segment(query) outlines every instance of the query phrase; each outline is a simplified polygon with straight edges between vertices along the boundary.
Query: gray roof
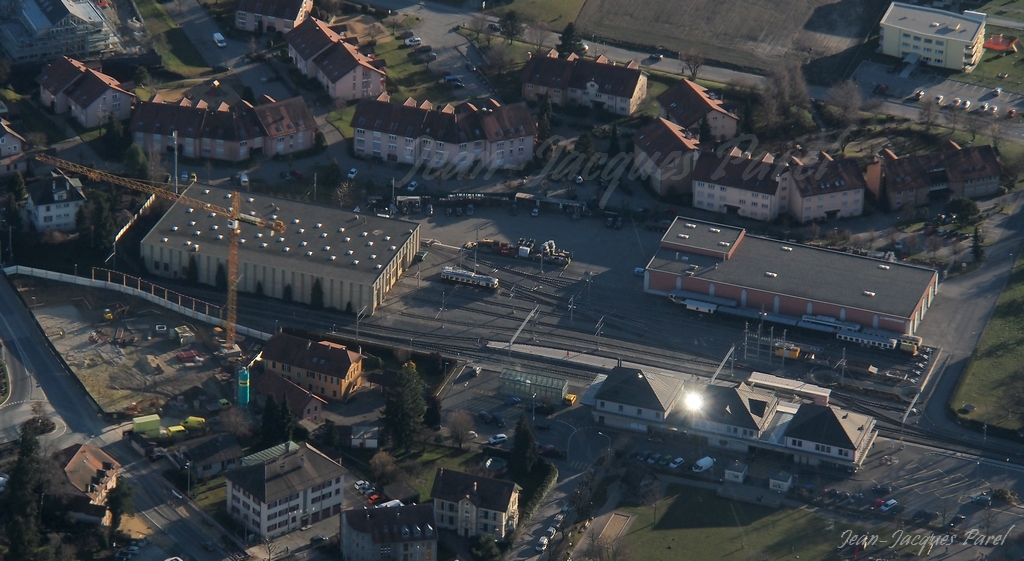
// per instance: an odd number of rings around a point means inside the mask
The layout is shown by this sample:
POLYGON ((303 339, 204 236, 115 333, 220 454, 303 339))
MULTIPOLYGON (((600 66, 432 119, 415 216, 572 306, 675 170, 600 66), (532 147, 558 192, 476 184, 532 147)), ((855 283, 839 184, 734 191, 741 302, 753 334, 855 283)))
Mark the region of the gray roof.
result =
POLYGON ((185 442, 181 446, 190 460, 196 464, 201 465, 239 459, 242 455, 242 450, 234 436, 228 433, 219 433, 202 437, 185 442))
POLYGON ((671 244, 674 250, 678 247, 681 251, 693 250, 717 254, 728 253, 744 234, 744 229, 683 217, 677 217, 661 239, 661 245, 671 244), (723 247, 722 242, 729 244, 723 247))
POLYGON ((737 387, 727 387, 710 385, 705 388, 705 404, 702 408, 701 413, 703 417, 710 421, 731 426, 758 431, 764 430, 770 422, 778 402, 777 398, 773 394, 754 391, 748 386, 742 384, 737 387))
MULTIPOLYGON (((900 317, 910 318, 929 285, 938 274, 934 270, 907 264, 886 262, 871 258, 746 234, 735 246, 733 253, 728 260, 661 248, 648 264, 649 269, 679 274, 693 270, 694 277, 718 284, 730 285, 900 317)), ((733 229, 722 225, 722 236, 733 229)), ((676 222, 696 222, 686 218, 680 218, 676 222)))
POLYGON ((430 540, 437 540, 434 506, 430 504, 380 508, 363 508, 347 510, 342 514, 342 524, 347 524, 352 530, 364 534, 371 534, 373 544, 384 544, 430 540))
POLYGON ((811 404, 801 404, 788 426, 785 436, 788 439, 795 439, 853 450, 859 448, 864 439, 869 437, 876 421, 869 416, 852 412, 833 406, 826 406, 811 404))
POLYGON ((299 445, 290 441, 254 453, 244 457, 240 460, 242 465, 253 465, 271 459, 279 457, 287 451, 297 449, 299 445))
POLYGON ((226 473, 225 477, 237 486, 250 493, 257 500, 265 504, 302 491, 316 484, 342 477, 347 474, 347 470, 307 443, 303 443, 280 456, 258 463, 244 466, 226 473))
POLYGON ((641 408, 661 411, 667 413, 673 410, 674 406, 683 390, 683 383, 680 379, 661 374, 646 373, 635 368, 616 366, 609 372, 608 377, 602 384, 595 397, 598 400, 605 400, 641 408))
MULTIPOLYGON (((239 263, 257 263, 316 276, 343 278, 370 286, 379 277, 420 225, 411 222, 353 213, 329 206, 316 205, 244 192, 241 202, 243 212, 269 220, 275 218, 285 223, 287 230, 280 234, 242 222, 239 249, 239 263)), ((176 202, 142 241, 143 245, 182 247, 188 242, 200 245, 199 254, 213 256, 226 261, 228 246, 226 218, 176 202)), ((223 207, 230 207, 230 190, 195 184, 183 192, 189 197, 223 207)))
POLYGON ((458 502, 467 497, 479 508, 507 513, 513 495, 521 490, 520 486, 511 481, 469 474, 450 469, 438 468, 431 492, 431 498, 454 502, 458 502))
POLYGON ((985 22, 985 14, 977 12, 967 12, 960 14, 936 8, 893 2, 886 12, 881 21, 881 25, 888 25, 926 36, 972 42, 977 35, 982 32, 985 22))

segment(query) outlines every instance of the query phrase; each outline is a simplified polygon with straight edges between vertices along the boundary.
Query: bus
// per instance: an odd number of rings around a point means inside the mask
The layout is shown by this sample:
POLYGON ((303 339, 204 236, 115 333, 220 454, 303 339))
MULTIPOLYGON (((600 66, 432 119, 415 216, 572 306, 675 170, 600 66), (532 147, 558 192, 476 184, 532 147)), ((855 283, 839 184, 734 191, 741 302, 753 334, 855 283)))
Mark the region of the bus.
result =
POLYGON ((838 340, 856 343, 860 345, 890 350, 896 349, 898 343, 897 339, 893 336, 876 335, 871 333, 861 333, 845 330, 839 330, 836 335, 838 340))
POLYGON ((497 278, 476 273, 452 267, 443 267, 441 275, 442 279, 466 284, 494 289, 498 289, 499 281, 497 278))

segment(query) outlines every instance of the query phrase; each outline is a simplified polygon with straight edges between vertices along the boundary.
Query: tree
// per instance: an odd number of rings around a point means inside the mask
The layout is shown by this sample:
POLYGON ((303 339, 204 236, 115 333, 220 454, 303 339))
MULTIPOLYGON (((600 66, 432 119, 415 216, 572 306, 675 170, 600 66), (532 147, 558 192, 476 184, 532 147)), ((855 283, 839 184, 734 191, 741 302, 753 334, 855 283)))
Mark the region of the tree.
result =
POLYGON ((11 60, 5 57, 0 59, 0 85, 6 85, 9 81, 11 73, 11 60))
POLYGON ((255 54, 257 50, 257 43, 255 35, 250 35, 247 41, 247 43, 249 50, 249 54, 255 54))
POLYGON ((332 420, 326 418, 320 427, 320 441, 322 445, 335 448, 339 446, 340 440, 336 425, 332 420))
POLYGON ((975 262, 980 262, 984 260, 985 256, 985 251, 983 247, 983 240, 980 228, 979 226, 975 226, 972 243, 972 255, 975 262))
POLYGON ((924 102, 921 108, 918 117, 918 123, 925 127, 927 131, 930 132, 937 122, 939 117, 938 109, 936 104, 924 102))
POLYGON ((501 553, 495 542, 491 534, 483 533, 473 539, 471 547, 471 553, 476 561, 498 561, 501 557, 501 553))
POLYGON ((230 407, 224 411, 220 415, 221 422, 224 428, 239 440, 244 440, 252 436, 253 427, 248 415, 242 407, 230 407))
POLYGON ((560 57, 565 58, 572 54, 582 56, 585 52, 583 45, 582 37, 576 27, 574 22, 569 22, 562 31, 559 42, 555 47, 560 57))
POLYGON ((195 255, 190 255, 188 267, 186 273, 186 282, 190 284, 195 285, 199 283, 199 269, 197 260, 195 255))
POLYGON ((537 144, 541 145, 551 137, 551 125, 549 116, 542 114, 538 117, 537 132, 537 144))
POLYGON ((973 115, 967 114, 964 120, 965 131, 971 134, 971 142, 975 141, 977 135, 983 130, 985 123, 979 118, 973 115))
POLYGON ((499 43, 489 47, 486 56, 488 62, 493 69, 498 73, 504 73, 512 61, 512 54, 505 43, 499 43))
POLYGON ((963 253, 963 245, 962 241, 958 239, 954 239, 951 244, 950 249, 953 259, 954 263, 958 260, 960 255, 963 253))
POLYGON ((140 146, 133 143, 125 152, 123 161, 125 174, 130 177, 144 181, 150 180, 150 168, 148 159, 140 146))
POLYGON ((529 24, 525 31, 525 39, 528 44, 535 49, 538 55, 543 51, 545 42, 548 35, 548 28, 540 21, 535 20, 529 24))
POLYGON ((150 84, 151 78, 146 67, 141 65, 136 68, 134 75, 134 82, 139 86, 144 86, 150 84))
POLYGON ((593 156, 595 152, 592 135, 588 132, 582 132, 579 136, 574 146, 573 152, 582 154, 586 160, 590 160, 593 156))
POLYGON ((134 505, 132 501, 133 491, 133 487, 123 478, 118 481, 116 486, 107 495, 107 506, 111 513, 111 533, 114 534, 118 531, 122 517, 126 514, 130 514, 134 512, 134 505))
POLYGON ((710 145, 714 142, 714 138, 710 123, 707 117, 705 117, 699 122, 698 138, 700 143, 710 145))
POLYGON ((394 481, 399 472, 399 469, 395 460, 387 451, 379 451, 369 460, 369 466, 372 474, 380 486, 386 485, 394 481))
POLYGON ((48 139, 45 133, 39 132, 31 132, 26 135, 26 141, 29 146, 35 148, 44 148, 48 146, 48 139))
POLYGON ((281 443, 276 440, 280 432, 280 413, 275 399, 273 395, 268 395, 264 407, 261 420, 261 436, 264 447, 269 447, 281 443))
POLYGON ((468 411, 460 409, 453 411, 448 415, 447 424, 452 441, 461 449, 469 434, 474 429, 475 425, 473 416, 468 411))
POLYGON ((479 40, 482 33, 487 29, 488 21, 482 13, 477 12, 472 15, 467 27, 475 33, 476 40, 479 40))
POLYGON ((945 204, 945 209, 948 214, 955 214, 957 223, 966 224, 971 222, 980 214, 980 210, 976 202, 964 197, 958 197, 952 199, 945 204))
POLYGON ((93 249, 106 249, 111 247, 113 243, 113 238, 116 231, 116 226, 111 208, 109 195, 105 192, 94 190, 90 192, 92 213, 91 214, 91 221, 93 229, 93 249))
POLYGON ((510 44, 522 37, 524 30, 524 24, 521 18, 515 10, 510 10, 503 15, 499 21, 499 25, 501 28, 501 35, 507 39, 510 44))
POLYGON ((227 290, 228 280, 226 271, 223 263, 218 263, 217 270, 215 276, 215 285, 218 291, 223 292, 227 290))
POLYGON ((536 442, 532 429, 528 422, 525 414, 522 414, 517 423, 515 431, 512 457, 509 461, 509 467, 515 472, 522 475, 529 474, 532 470, 534 465, 539 458, 536 442))
POLYGON ((680 57, 690 76, 690 80, 696 80, 699 70, 705 65, 705 58, 703 53, 697 49, 691 49, 682 53, 680 57))
POLYGON ((318 277, 312 285, 310 295, 310 307, 316 310, 322 310, 324 307, 324 293, 321 281, 318 277))
POLYGON ((849 126, 859 120, 859 113, 862 102, 858 87, 853 81, 847 80, 829 89, 828 94, 829 103, 835 107, 836 111, 836 117, 843 126, 849 126))
POLYGON ((104 130, 104 138, 103 145, 106 152, 106 156, 111 159, 123 156, 122 152, 124 140, 124 134, 123 123, 111 113, 110 119, 104 130))
POLYGON ((20 203, 26 199, 28 195, 24 178, 20 171, 15 171, 13 175, 8 178, 7 186, 8 200, 15 202, 20 203))
POLYGON ((955 108, 946 112, 945 115, 946 120, 950 127, 953 133, 957 132, 957 123, 959 115, 959 111, 955 108))
POLYGON ((609 144, 608 153, 609 159, 620 153, 622 151, 620 139, 620 132, 617 123, 612 125, 612 128, 609 137, 609 144))
POLYGON ((152 181, 164 181, 166 178, 167 171, 164 164, 161 152, 156 146, 152 146, 147 153, 147 160, 149 163, 149 175, 152 181))
POLYGON ((942 238, 933 235, 928 237, 926 243, 927 252, 931 253, 933 260, 937 259, 937 253, 943 249, 944 245, 942 238))
POLYGON ((423 419, 426 408, 426 404, 423 395, 424 385, 412 361, 404 363, 393 385, 387 389, 386 402, 383 415, 384 424, 389 429, 393 444, 397 448, 402 448, 409 450, 423 424, 423 419))
POLYGON ((1002 121, 997 119, 991 121, 988 125, 987 130, 990 140, 992 146, 998 150, 1000 146, 1002 138, 1001 132, 1002 128, 1002 121))
MULTIPOLYGON (((275 539, 271 538, 268 536, 261 539, 260 543, 266 552, 268 560, 272 560, 281 550, 280 545, 276 543, 275 539)), ((262 26, 262 20, 261 22, 261 28, 262 26)))
POLYGON ((293 412, 287 399, 283 399, 278 408, 279 419, 277 423, 277 430, 276 441, 279 443, 292 440, 296 427, 295 418, 293 412))
POLYGON ((85 234, 88 230, 89 226, 89 219, 87 214, 85 205, 80 205, 75 215, 75 225, 76 231, 80 236, 85 234))

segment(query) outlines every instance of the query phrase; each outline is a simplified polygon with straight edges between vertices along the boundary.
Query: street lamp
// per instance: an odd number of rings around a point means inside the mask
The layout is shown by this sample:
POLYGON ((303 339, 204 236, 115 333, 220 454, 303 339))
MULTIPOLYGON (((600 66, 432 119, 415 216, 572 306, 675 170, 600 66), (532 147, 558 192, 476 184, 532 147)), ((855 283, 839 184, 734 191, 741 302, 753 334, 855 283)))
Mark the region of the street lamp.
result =
POLYGON ((532 395, 531 400, 531 408, 532 420, 534 423, 536 419, 535 414, 535 410, 537 393, 535 391, 532 395))

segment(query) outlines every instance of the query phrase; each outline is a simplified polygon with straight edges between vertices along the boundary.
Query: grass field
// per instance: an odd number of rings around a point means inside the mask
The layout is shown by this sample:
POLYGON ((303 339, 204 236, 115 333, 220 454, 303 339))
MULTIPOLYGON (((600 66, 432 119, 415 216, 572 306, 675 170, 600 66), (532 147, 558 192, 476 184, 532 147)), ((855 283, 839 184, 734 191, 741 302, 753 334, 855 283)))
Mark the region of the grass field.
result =
POLYGON ((781 60, 804 61, 810 58, 836 58, 834 66, 839 73, 846 68, 838 58, 851 57, 869 29, 876 25, 880 15, 889 2, 882 0, 836 3, 824 0, 795 0, 783 3, 745 0, 698 0, 682 3, 672 0, 654 0, 642 3, 619 0, 589 0, 584 6, 577 21, 587 38, 591 35, 645 47, 662 46, 675 52, 695 48, 703 51, 708 59, 723 64, 753 69, 764 69, 781 60))
POLYGON ((163 62, 166 69, 188 77, 195 76, 209 69, 200 52, 192 43, 186 35, 183 29, 178 26, 164 5, 158 3, 154 0, 137 0, 137 7, 153 37, 157 50, 163 58, 163 62))
POLYGON ((456 469, 465 471, 479 462, 481 458, 477 452, 468 450, 460 451, 442 447, 427 446, 426 452, 420 452, 415 446, 412 454, 395 456, 399 467, 409 474, 408 483, 420 492, 422 498, 429 497, 438 468, 456 469))
MULTIPOLYGON (((994 0, 989 2, 980 8, 971 8, 985 13, 991 17, 995 17, 1024 22, 1024 0, 994 0)), ((986 30, 986 35, 992 33, 986 30)))
POLYGON ((354 130, 351 124, 352 118, 355 112, 356 105, 352 104, 343 110, 336 110, 329 113, 327 120, 338 129, 345 138, 353 138, 354 130))
POLYGON ((1024 394, 1024 302, 1024 258, 1018 257, 1009 280, 983 333, 974 357, 962 378, 949 404, 954 411, 959 411, 963 417, 977 421, 986 421, 990 425, 1018 431, 1024 428, 1024 410, 1021 405, 1024 394), (968 413, 961 410, 964 404, 972 404, 977 408, 972 412, 968 413))
POLYGON ((40 109, 26 99, 20 102, 22 125, 25 130, 32 132, 41 132, 46 135, 48 144, 53 144, 66 139, 67 135, 64 127, 57 124, 47 115, 40 109))
MULTIPOLYGON (((856 527, 837 523, 829 530, 829 523, 807 510, 775 509, 719 499, 713 491, 678 485, 670 485, 663 500, 659 502, 656 521, 652 507, 618 509, 636 516, 625 535, 635 559, 646 561, 676 561, 680 559, 739 561, 770 559, 806 559, 818 561, 838 559, 837 548, 843 543, 842 532, 848 529, 856 531, 856 527)), ((879 534, 887 535, 892 532, 883 530, 879 534)))
POLYGON ((426 64, 417 62, 412 58, 407 56, 410 50, 403 45, 401 41, 391 40, 379 43, 375 48, 375 53, 378 58, 384 58, 387 64, 387 73, 388 85, 396 87, 397 91, 393 95, 398 101, 403 101, 408 97, 412 97, 421 102, 428 99, 435 105, 447 102, 454 101, 451 88, 441 83, 441 77, 433 72, 426 64))
POLYGON ((492 8, 487 12, 493 15, 498 16, 510 10, 516 11, 525 21, 539 23, 552 30, 560 32, 568 23, 576 20, 586 0, 514 0, 510 2, 498 2, 491 4, 492 8))
MULTIPOLYGON (((1012 92, 1024 93, 1024 85, 1022 85, 1022 73, 1024 73, 1024 53, 1010 53, 1005 56, 1000 52, 987 50, 982 55, 981 61, 974 71, 969 74, 956 74, 951 77, 954 79, 980 85, 994 87, 998 86, 1012 92), (997 78, 1000 73, 1009 74, 1006 78, 997 78)), ((1010 29, 993 26, 986 26, 986 36, 1001 34, 1012 36, 1024 36, 1024 31, 1010 29)))

